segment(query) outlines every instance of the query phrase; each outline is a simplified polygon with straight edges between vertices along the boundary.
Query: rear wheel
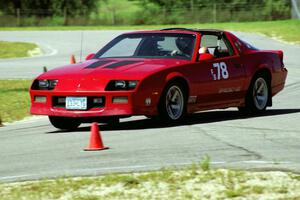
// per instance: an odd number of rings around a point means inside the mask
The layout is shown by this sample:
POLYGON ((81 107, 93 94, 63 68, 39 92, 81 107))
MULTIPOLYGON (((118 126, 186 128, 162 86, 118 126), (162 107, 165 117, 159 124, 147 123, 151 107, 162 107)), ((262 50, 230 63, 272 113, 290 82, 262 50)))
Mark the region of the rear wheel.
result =
POLYGON ((63 117, 49 116, 49 119, 52 125, 56 128, 64 130, 73 130, 77 128, 78 128, 81 123, 78 119, 74 118, 67 117, 63 117))
POLYGON ((270 93, 270 85, 268 80, 262 75, 257 75, 253 80, 250 86, 246 96, 245 103, 245 107, 239 107, 239 111, 246 113, 259 113, 265 111, 269 101, 269 98, 271 98, 270 93))
POLYGON ((175 82, 174 82, 169 84, 163 93, 159 106, 159 112, 162 117, 167 121, 173 122, 182 119, 186 113, 186 92, 184 88, 181 83, 175 82))

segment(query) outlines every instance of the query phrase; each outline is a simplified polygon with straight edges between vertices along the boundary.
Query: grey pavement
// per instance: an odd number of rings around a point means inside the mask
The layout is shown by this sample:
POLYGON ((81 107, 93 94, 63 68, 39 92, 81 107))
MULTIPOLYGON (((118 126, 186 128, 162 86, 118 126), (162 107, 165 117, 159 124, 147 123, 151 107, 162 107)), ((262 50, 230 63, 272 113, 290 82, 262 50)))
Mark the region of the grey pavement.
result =
POLYGON ((5 41, 14 41, 29 42, 38 44, 44 54, 41 56, 28 58, 10 59, 0 59, 0 79, 4 79, 8 78, 13 79, 19 78, 32 79, 43 72, 43 66, 45 66, 49 69, 52 69, 56 67, 65 65, 70 63, 70 57, 73 53, 79 62, 82 53, 82 60, 84 60, 87 55, 91 53, 95 53, 103 46, 112 39, 124 31, 0 31, 0 40, 5 41), (82 49, 81 46, 81 39, 82 41, 82 49))
MULTIPOLYGON (((75 132, 64 132, 58 131, 50 125, 46 117, 37 117, 7 125, 0 129, 0 182, 23 180, 29 180, 48 177, 92 175, 115 172, 125 172, 151 170, 172 166, 183 166, 200 161, 204 155, 210 155, 213 167, 221 167, 263 170, 287 170, 300 172, 300 106, 299 102, 300 96, 299 59, 300 47, 283 43, 255 34, 237 33, 240 37, 262 49, 282 49, 285 53, 285 63, 289 71, 286 88, 278 95, 274 97, 273 106, 262 116, 245 118, 238 113, 237 109, 217 110, 197 113, 188 118, 184 123, 171 126, 156 123, 143 117, 134 117, 122 120, 118 127, 100 126, 101 133, 105 144, 111 148, 107 150, 96 152, 86 152, 82 150, 88 145, 90 125, 85 123, 75 132)), ((54 48, 58 49, 56 54, 43 57, 28 59, 38 65, 37 59, 54 66, 57 62, 65 63, 65 57, 69 60, 69 54, 78 52, 75 47, 80 43, 64 42, 76 37, 80 32, 62 32, 53 33, 61 36, 52 37, 52 32, 26 32, 27 41, 34 41, 37 37, 37 43, 46 44, 54 48), (72 45, 71 50, 66 46, 72 45), (56 38, 57 42, 51 43, 56 38)), ((17 77, 33 77, 34 73, 39 73, 39 66, 32 65, 26 70, 22 70, 26 63, 21 60, 0 61, 0 73, 2 78, 9 78, 13 73, 12 69, 3 67, 3 63, 15 63, 17 77)), ((111 31, 85 31, 84 36, 90 33, 95 36, 99 35, 99 39, 93 41, 94 46, 100 46, 105 43, 107 39, 113 37, 120 32, 111 31)), ((0 32, 1 38, 5 36, 8 38, 14 34, 18 36, 19 32, 0 32)), ((91 44, 85 48, 86 52, 93 52, 97 49, 91 44)))

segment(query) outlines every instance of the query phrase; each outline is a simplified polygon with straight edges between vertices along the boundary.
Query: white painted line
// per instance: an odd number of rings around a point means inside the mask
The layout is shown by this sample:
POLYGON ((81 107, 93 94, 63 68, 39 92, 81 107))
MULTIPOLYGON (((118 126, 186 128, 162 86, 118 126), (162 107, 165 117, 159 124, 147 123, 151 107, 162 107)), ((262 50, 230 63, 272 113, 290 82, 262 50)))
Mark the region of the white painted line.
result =
MULTIPOLYGON (((165 167, 182 166, 189 166, 193 164, 193 162, 188 162, 184 163, 172 163, 167 166, 157 165, 140 165, 126 166, 112 167, 94 168, 78 169, 74 169, 67 172, 70 172, 65 174, 71 174, 75 177, 77 175, 73 173, 79 173, 104 172, 124 170, 126 171, 139 170, 145 169, 146 170, 154 170, 161 169, 165 167)), ((212 165, 235 163, 239 163, 256 164, 272 164, 276 165, 281 164, 289 164, 293 163, 289 161, 284 161, 278 162, 274 161, 254 160, 249 160, 245 161, 228 162, 224 161, 213 161, 209 163, 212 165)), ((29 177, 36 177, 47 176, 44 174, 32 174, 30 175, 20 175, 12 176, 0 177, 0 181, 14 180, 15 179, 29 177)), ((78 174, 79 176, 83 174, 78 174)))
POLYGON ((12 176, 0 177, 0 180, 8 180, 22 178, 27 177, 31 177, 34 175, 15 175, 17 176, 12 176))
MULTIPOLYGON (((111 167, 96 168, 78 169, 77 169, 73 171, 83 172, 87 172, 94 171, 92 172, 99 171, 107 171, 112 170, 110 171, 121 170, 135 170, 140 169, 159 168, 163 168, 163 166, 159 165, 135 165, 131 166, 127 166, 111 167)), ((250 160, 246 161, 238 161, 234 162, 218 161, 214 161, 210 162, 211 165, 226 164, 233 163, 237 163, 256 164, 290 164, 293 162, 285 161, 278 162, 276 161, 272 161, 254 160, 250 160)), ((174 163, 169 165, 170 167, 175 166, 184 166, 191 165, 194 163, 190 162, 188 163, 174 163)))
MULTIPOLYGON (((78 169, 73 170, 75 171, 82 172, 96 171, 100 171, 117 170, 127 170, 140 169, 157 168, 164 168, 164 166, 160 165, 134 165, 132 166, 128 166, 110 167, 96 168, 78 169)), ((175 166, 185 166, 194 164, 191 162, 187 162, 189 163, 172 163, 168 166, 170 167, 175 166)), ((214 161, 216 162, 211 162, 209 163, 213 165, 222 164, 226 164, 226 162, 222 161, 214 161)))
POLYGON ((275 161, 277 160, 271 161, 255 160, 250 160, 248 161, 240 161, 243 163, 258 164, 291 164, 291 162, 287 161, 275 161))
POLYGON ((49 45, 47 44, 43 44, 46 48, 50 49, 51 53, 43 55, 40 56, 52 56, 57 54, 58 52, 58 50, 53 48, 49 45))

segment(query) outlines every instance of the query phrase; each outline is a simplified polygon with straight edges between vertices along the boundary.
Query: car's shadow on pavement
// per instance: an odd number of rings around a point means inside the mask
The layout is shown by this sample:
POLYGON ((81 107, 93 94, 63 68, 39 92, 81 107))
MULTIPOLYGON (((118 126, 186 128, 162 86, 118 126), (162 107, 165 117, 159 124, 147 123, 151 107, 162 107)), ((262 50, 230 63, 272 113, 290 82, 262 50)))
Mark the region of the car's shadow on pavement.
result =
MULTIPOLYGON (((244 115, 237 111, 222 111, 224 110, 211 111, 196 113, 188 116, 180 122, 174 123, 168 123, 161 121, 153 119, 144 119, 128 121, 113 125, 101 124, 99 128, 103 131, 126 130, 133 130, 150 129, 161 128, 181 126, 187 125, 202 124, 212 123, 216 122, 233 120, 251 118, 256 118, 268 116, 282 115, 300 112, 300 109, 271 109, 259 115, 244 115)), ((90 130, 90 125, 88 126, 83 126, 78 128, 73 132, 85 132, 90 130)), ((56 130, 58 131, 46 132, 49 133, 60 133, 67 132, 62 130, 56 130)))

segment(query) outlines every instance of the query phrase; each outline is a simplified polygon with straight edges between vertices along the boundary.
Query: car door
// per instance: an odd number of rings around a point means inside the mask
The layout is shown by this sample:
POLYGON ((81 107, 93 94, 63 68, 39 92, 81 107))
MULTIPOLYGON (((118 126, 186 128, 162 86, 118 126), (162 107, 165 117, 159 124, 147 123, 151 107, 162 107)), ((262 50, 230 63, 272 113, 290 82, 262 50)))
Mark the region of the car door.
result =
POLYGON ((222 37, 215 35, 202 35, 200 47, 208 47, 209 53, 214 55, 214 58, 212 59, 201 61, 201 56, 197 66, 199 75, 198 90, 198 103, 200 107, 205 106, 212 106, 225 105, 229 106, 232 104, 236 104, 243 100, 244 96, 242 89, 245 79, 245 70, 242 62, 240 57, 237 52, 235 52, 230 43, 223 35, 222 37))

